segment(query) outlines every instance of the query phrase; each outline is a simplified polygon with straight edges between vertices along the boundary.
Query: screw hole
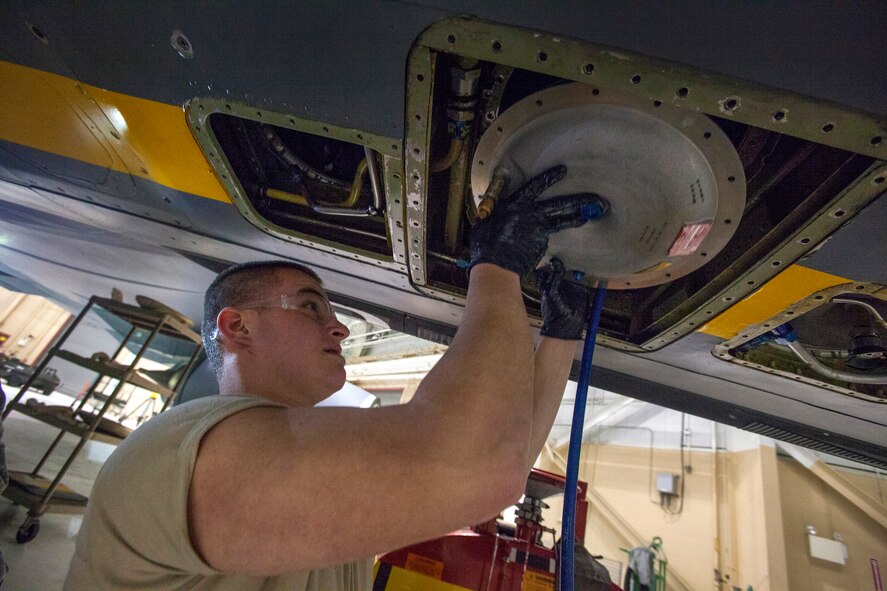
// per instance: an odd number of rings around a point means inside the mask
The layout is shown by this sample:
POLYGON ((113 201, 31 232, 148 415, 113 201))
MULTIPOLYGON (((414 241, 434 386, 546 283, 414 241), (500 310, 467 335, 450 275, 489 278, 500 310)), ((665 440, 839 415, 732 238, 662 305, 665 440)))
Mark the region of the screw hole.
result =
POLYGON ((821 129, 822 133, 827 133, 831 132, 834 128, 834 126, 832 123, 828 123, 824 125, 823 125, 821 129))
POLYGON ((755 285, 756 282, 753 280, 748 280, 746 283, 746 285, 751 286, 755 285))
POLYGON ((449 44, 454 44, 456 41, 456 36, 451 34, 452 35, 448 35, 447 40, 449 44))
POLYGON ((596 96, 600 94, 600 90, 595 88, 595 89, 592 90, 592 95, 596 96))
POLYGON ((498 40, 493 40, 492 44, 491 45, 493 51, 497 53, 501 52, 502 50, 502 45, 500 41, 498 40))
POLYGON ((595 68, 594 64, 590 63, 585 63, 582 67, 582 71, 584 75, 589 75, 593 74, 595 68))
POLYGON ((885 181, 885 177, 878 177, 874 179, 874 183, 877 184, 881 184, 885 181))
POLYGON ((728 110, 734 110, 738 105, 738 101, 733 98, 729 98, 731 99, 727 99, 724 103, 724 107, 728 110))
POLYGON ((689 88, 685 87, 680 87, 677 92, 677 96, 680 98, 685 98, 688 96, 689 92, 689 88))
POLYGON ((703 135, 704 139, 708 139, 712 137, 712 133, 710 132, 705 132, 703 135))
POLYGON ((837 218, 843 217, 846 213, 844 210, 835 210, 832 215, 837 218))
POLYGON ((30 25, 29 29, 35 37, 43 43, 48 45, 48 39, 41 29, 34 25, 30 25))
POLYGON ((784 121, 786 114, 787 113, 783 110, 779 110, 775 112, 774 112, 772 116, 772 120, 776 122, 784 121))
POLYGON ((537 100, 536 103, 537 106, 541 107, 543 104, 542 100, 537 100))
POLYGON ((777 267, 781 266, 781 261, 772 261, 770 266, 777 267))
POLYGON ((653 103, 654 107, 659 107, 662 105, 662 101, 658 100, 654 100, 653 103))
POLYGON ((536 56, 536 60, 541 63, 547 62, 548 58, 548 54, 544 51, 539 51, 536 56))
POLYGON ((870 140, 870 144, 874 146, 882 145, 881 144, 884 139, 880 136, 875 136, 870 140))
POLYGON ((424 75, 422 74, 417 74, 416 77, 417 81, 421 82, 424 81, 424 75))
POLYGON ((726 224, 731 224, 732 222, 732 220, 728 218, 729 219, 725 219, 724 222, 726 224))
POLYGON ((641 81, 641 76, 637 74, 633 76, 632 75, 631 82, 634 84, 639 84, 641 81))
POLYGON ((727 178, 728 182, 735 182, 736 178, 735 176, 730 176, 727 178))

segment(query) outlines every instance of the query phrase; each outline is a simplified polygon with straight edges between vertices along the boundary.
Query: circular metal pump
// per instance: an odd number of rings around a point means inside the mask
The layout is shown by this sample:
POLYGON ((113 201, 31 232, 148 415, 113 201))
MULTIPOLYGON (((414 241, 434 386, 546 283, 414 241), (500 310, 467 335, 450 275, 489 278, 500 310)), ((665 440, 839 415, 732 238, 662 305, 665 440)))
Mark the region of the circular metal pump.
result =
POLYGON ((537 173, 559 164, 567 165, 567 176, 543 197, 593 191, 609 201, 608 214, 591 224, 551 235, 548 253, 561 259, 569 270, 583 271, 589 279, 605 279, 608 289, 634 289, 673 281, 701 267, 724 247, 733 234, 745 207, 745 179, 741 161, 727 136, 705 115, 609 91, 599 91, 581 83, 554 86, 520 100, 493 122, 480 141, 472 163, 471 184, 477 205, 495 177, 495 185, 501 184, 501 195, 509 195, 537 173))

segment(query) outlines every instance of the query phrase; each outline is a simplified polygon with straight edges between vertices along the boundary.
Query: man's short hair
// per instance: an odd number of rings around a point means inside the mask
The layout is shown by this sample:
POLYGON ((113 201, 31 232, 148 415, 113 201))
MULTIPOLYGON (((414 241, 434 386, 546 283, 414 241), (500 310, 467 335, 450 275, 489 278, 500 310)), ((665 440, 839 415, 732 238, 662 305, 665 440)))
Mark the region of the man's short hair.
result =
POLYGON ((234 265, 226 269, 217 276, 206 290, 201 335, 207 357, 217 377, 220 377, 222 358, 220 345, 216 337, 216 320, 221 310, 227 307, 240 305, 261 299, 270 285, 277 279, 277 272, 284 270, 293 270, 306 274, 317 282, 322 283, 319 277, 313 270, 301 264, 289 261, 268 260, 250 262, 234 265))

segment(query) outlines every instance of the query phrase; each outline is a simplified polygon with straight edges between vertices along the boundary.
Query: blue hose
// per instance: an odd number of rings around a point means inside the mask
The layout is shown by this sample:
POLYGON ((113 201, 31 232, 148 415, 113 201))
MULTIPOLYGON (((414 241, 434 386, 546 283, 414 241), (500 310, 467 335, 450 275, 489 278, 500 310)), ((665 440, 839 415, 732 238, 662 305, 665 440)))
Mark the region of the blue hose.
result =
POLYGON ((574 591, 574 564, 576 493, 578 485, 578 475, 586 404, 596 337, 606 291, 606 286, 601 286, 596 289, 591 314, 587 328, 576 393, 566 471, 566 480, 562 522, 561 545, 561 553, 559 565, 560 591, 574 591))

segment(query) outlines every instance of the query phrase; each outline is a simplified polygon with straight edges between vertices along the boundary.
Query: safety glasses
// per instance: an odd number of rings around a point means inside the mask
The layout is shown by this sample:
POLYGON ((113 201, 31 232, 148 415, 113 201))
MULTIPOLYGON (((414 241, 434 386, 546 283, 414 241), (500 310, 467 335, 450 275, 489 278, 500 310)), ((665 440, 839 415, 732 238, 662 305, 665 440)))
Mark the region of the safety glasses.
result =
MULTIPOLYGON (((308 288, 293 294, 284 294, 234 307, 241 309, 280 309, 297 311, 324 326, 331 322, 335 316, 330 303, 324 295, 318 291, 308 288)), ((212 340, 218 338, 219 330, 217 326, 211 336, 212 340)))

